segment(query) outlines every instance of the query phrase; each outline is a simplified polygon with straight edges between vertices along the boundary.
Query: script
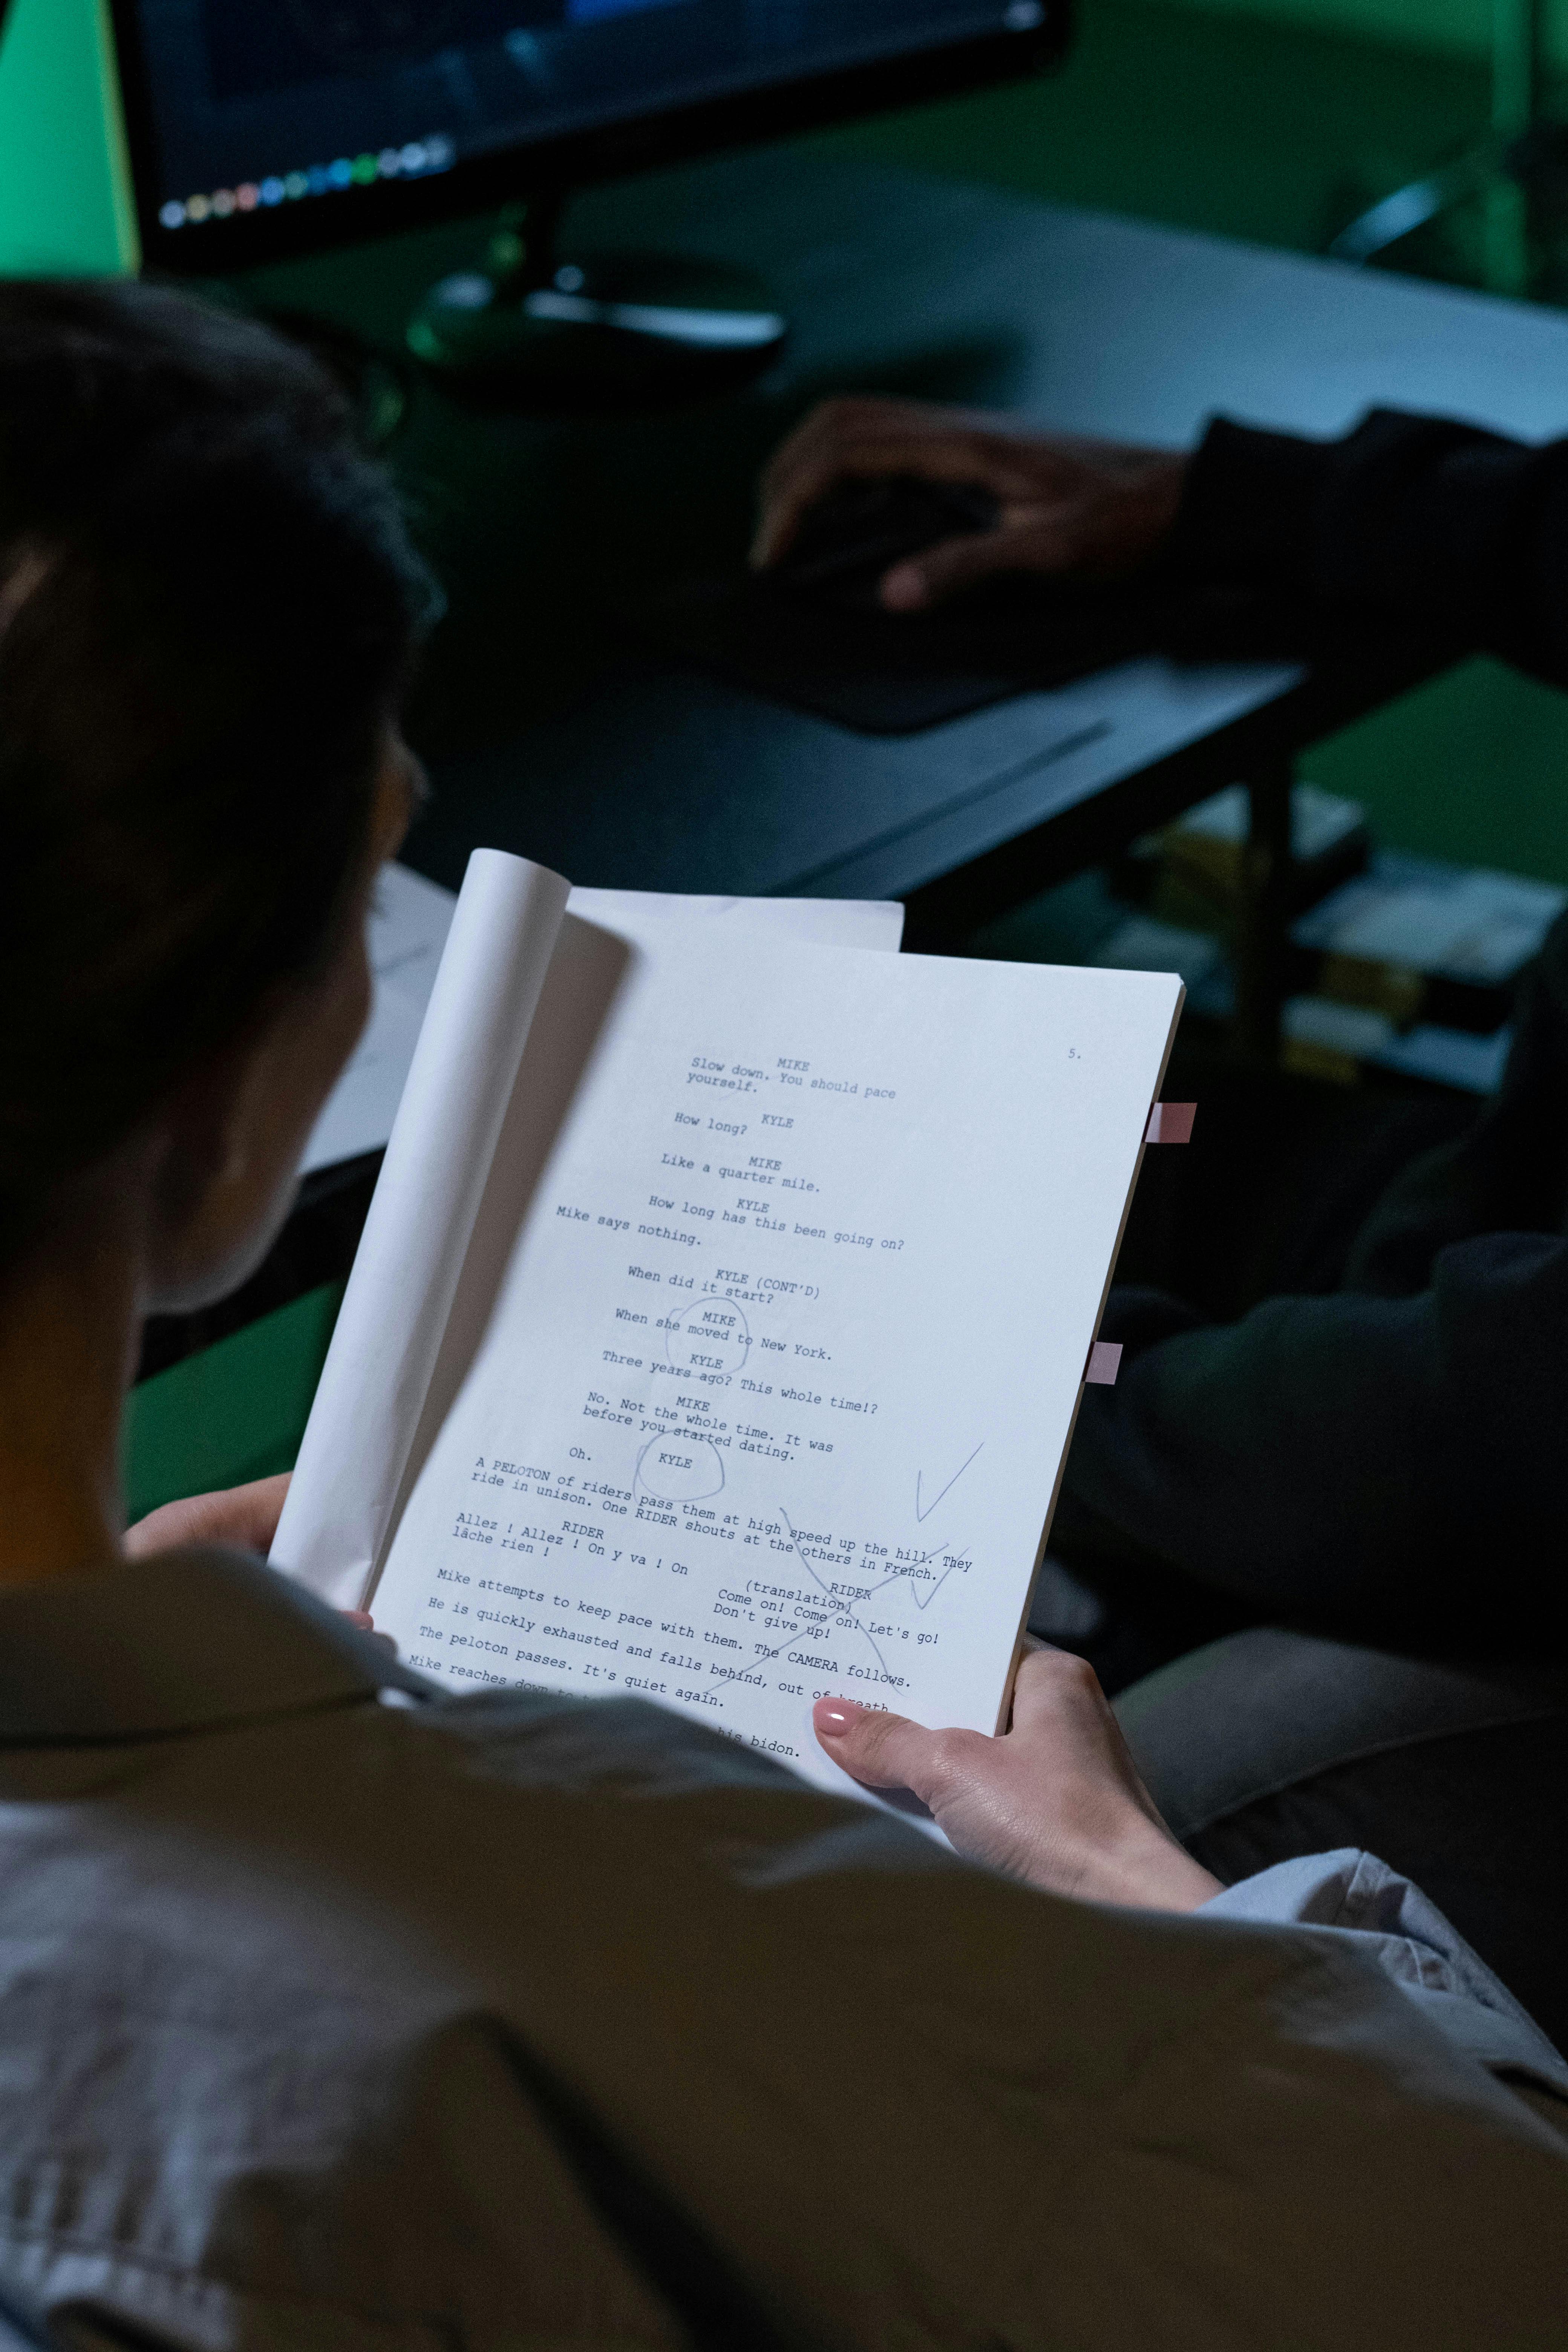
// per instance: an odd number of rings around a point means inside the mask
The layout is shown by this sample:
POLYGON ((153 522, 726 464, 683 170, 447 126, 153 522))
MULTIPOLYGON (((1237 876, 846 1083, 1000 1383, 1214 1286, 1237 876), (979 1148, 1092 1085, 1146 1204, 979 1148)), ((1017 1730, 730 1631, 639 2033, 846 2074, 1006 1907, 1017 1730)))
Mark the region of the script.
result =
POLYGON ((692 905, 583 892, 489 853, 466 886, 273 1557, 345 1605, 367 1605, 411 1664, 455 1689, 524 1682, 593 1694, 636 1693, 698 1716, 830 1786, 844 1783, 810 1733, 811 1702, 826 1692, 991 1732, 1003 1717, 1025 1612, 1182 992, 1174 977, 894 955, 897 910, 692 905))

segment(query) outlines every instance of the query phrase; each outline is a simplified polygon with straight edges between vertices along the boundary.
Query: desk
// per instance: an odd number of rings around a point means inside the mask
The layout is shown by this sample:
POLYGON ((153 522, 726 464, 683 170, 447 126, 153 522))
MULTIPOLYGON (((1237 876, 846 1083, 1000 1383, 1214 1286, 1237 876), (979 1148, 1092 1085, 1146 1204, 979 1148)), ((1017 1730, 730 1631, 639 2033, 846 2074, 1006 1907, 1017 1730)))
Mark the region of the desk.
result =
MULTIPOLYGON (((463 416, 425 386, 399 456, 454 603, 412 719, 438 785, 437 803, 409 845, 411 863, 453 885, 476 842, 526 851, 583 882, 671 889, 898 897, 909 901, 910 944, 939 946, 1237 776, 1281 775, 1291 753, 1443 665, 1435 648, 1376 644, 1313 671, 1285 661, 1187 667, 1149 658, 899 740, 861 737, 642 656, 605 615, 608 593, 626 581, 733 557, 745 541, 757 466, 790 420, 826 391, 873 387, 1004 405, 1051 426, 1186 445, 1214 410, 1311 432, 1338 433, 1373 402, 1441 409, 1532 436, 1568 425, 1568 316, 855 163, 829 150, 797 147, 732 159, 593 194, 574 210, 571 233, 585 244, 656 242, 763 268, 795 324, 791 347, 775 375, 744 397, 678 415, 578 425, 463 416)), ((447 230, 363 255, 268 273, 268 292, 317 304, 390 339, 424 281, 473 252, 472 230, 447 230)))
MULTIPOLYGON (((605 614, 616 584, 734 558, 748 535, 756 468, 789 422, 824 393, 873 387, 1010 407, 1056 427, 1185 446, 1211 412, 1331 435, 1378 401, 1456 414, 1531 437, 1568 426, 1568 315, 875 168, 808 146, 762 152, 595 193, 574 210, 568 242, 661 244, 763 268, 795 325, 784 363, 746 396, 674 415, 574 424, 465 415, 425 384, 395 455, 453 601, 410 717, 438 791, 405 855, 435 879, 455 886, 475 844, 521 850, 587 884, 700 891, 898 897, 909 902, 910 945, 941 946, 1238 776, 1253 782, 1257 841, 1251 1030, 1265 1042, 1270 1014, 1270 898, 1287 844, 1289 762, 1297 751, 1443 665, 1434 647, 1373 643, 1332 664, 1137 662, 902 739, 861 737, 643 656, 605 614)), ((258 299, 315 306, 394 344, 420 289, 474 253, 477 231, 449 228, 260 274, 258 299)), ((161 1362, 344 1268, 373 1171, 363 1170, 285 1234, 275 1275, 188 1337, 159 1335, 161 1362)))

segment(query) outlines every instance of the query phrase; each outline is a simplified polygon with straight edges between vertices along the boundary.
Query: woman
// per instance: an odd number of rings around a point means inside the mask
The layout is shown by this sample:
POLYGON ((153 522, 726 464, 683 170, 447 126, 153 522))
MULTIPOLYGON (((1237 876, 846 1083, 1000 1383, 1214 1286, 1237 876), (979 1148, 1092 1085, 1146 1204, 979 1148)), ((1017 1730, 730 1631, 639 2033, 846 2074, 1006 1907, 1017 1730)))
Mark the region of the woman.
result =
POLYGON ((826 1701, 823 1738, 863 1779, 922 1790, 973 1869, 896 1822, 810 1790, 764 1759, 651 1706, 501 1692, 450 1700, 222 1536, 264 1544, 276 1492, 225 1497, 143 1530, 127 1565, 115 1468, 121 1403, 144 1315, 207 1299, 246 1276, 286 1212, 299 1150, 365 1015, 367 895, 405 824, 415 784, 396 700, 432 597, 384 481, 353 450, 341 406, 307 362, 254 328, 132 287, 0 290, 0 945, 8 1018, 0 1037, 0 2327, 50 2343, 721 2345, 1237 2342, 1547 2346, 1560 2317, 1548 2247, 1568 2216, 1568 2069, 1438 1916, 1363 1854, 1220 1891, 1153 1815, 1087 1668, 1052 1654, 1026 1661, 1007 1738, 938 1733, 826 1701))

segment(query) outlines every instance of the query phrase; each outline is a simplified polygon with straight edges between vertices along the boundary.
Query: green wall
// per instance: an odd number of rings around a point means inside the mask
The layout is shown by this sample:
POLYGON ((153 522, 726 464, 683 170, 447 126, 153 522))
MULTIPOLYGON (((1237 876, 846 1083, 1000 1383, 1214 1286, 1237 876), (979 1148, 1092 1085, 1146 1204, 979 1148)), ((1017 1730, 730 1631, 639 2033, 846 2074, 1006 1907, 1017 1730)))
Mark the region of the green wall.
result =
POLYGON ((113 100, 107 22, 100 0, 14 0, 0 47, 0 271, 30 274, 44 271, 112 271, 134 266, 136 241, 123 170, 117 100, 113 100))
MULTIPOLYGON (((1494 16, 1493 0, 1162 0, 1162 5, 1181 8, 1196 6, 1210 14, 1248 18, 1267 24, 1340 33, 1438 53, 1479 59, 1489 53, 1494 16)), ((1557 0, 1546 9, 1546 44, 1549 57, 1554 63, 1568 63, 1568 0, 1557 0)), ((1502 0, 1502 5, 1519 5, 1521 0, 1502 0)))
POLYGON ((331 1285, 315 1291, 139 1385, 132 1393, 124 1433, 124 1465, 128 1516, 132 1521, 164 1502, 211 1488, 271 1475, 293 1465, 342 1296, 342 1285, 331 1285))
POLYGON ((1053 77, 867 122, 828 136, 829 142, 888 160, 1166 223, 1301 251, 1317 251, 1355 207, 1473 139, 1487 121, 1487 76, 1473 61, 1320 31, 1304 31, 1186 5, 1184 0, 1080 0, 1079 34, 1064 69, 1053 77))

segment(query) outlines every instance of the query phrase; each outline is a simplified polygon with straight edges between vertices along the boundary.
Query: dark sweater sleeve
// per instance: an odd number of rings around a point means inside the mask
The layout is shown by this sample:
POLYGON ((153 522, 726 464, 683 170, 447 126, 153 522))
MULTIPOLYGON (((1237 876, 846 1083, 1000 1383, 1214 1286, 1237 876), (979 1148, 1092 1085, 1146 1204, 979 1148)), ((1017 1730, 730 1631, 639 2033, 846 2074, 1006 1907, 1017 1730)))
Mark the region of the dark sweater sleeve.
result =
POLYGON ((1188 577, 1321 599, 1405 622, 1421 622, 1478 651, 1489 651, 1553 683, 1568 683, 1568 439, 1532 446, 1450 420, 1375 410, 1342 440, 1317 442, 1215 420, 1194 454, 1170 550, 1173 565, 1188 577))
POLYGON ((1478 1613, 1516 1640, 1555 1625, 1562 1612, 1563 1470, 1568 1460, 1568 1243, 1551 1234, 1485 1234, 1440 1252, 1430 1287, 1405 1299, 1349 1294, 1268 1300, 1235 1324, 1159 1335, 1137 1293, 1115 1297, 1104 1328, 1131 1341, 1116 1387, 1086 1391, 1068 1465, 1057 1538, 1180 1568, 1202 1582, 1247 1598, 1266 1612, 1300 1612, 1340 1631, 1427 1640, 1474 1628, 1478 1613))

